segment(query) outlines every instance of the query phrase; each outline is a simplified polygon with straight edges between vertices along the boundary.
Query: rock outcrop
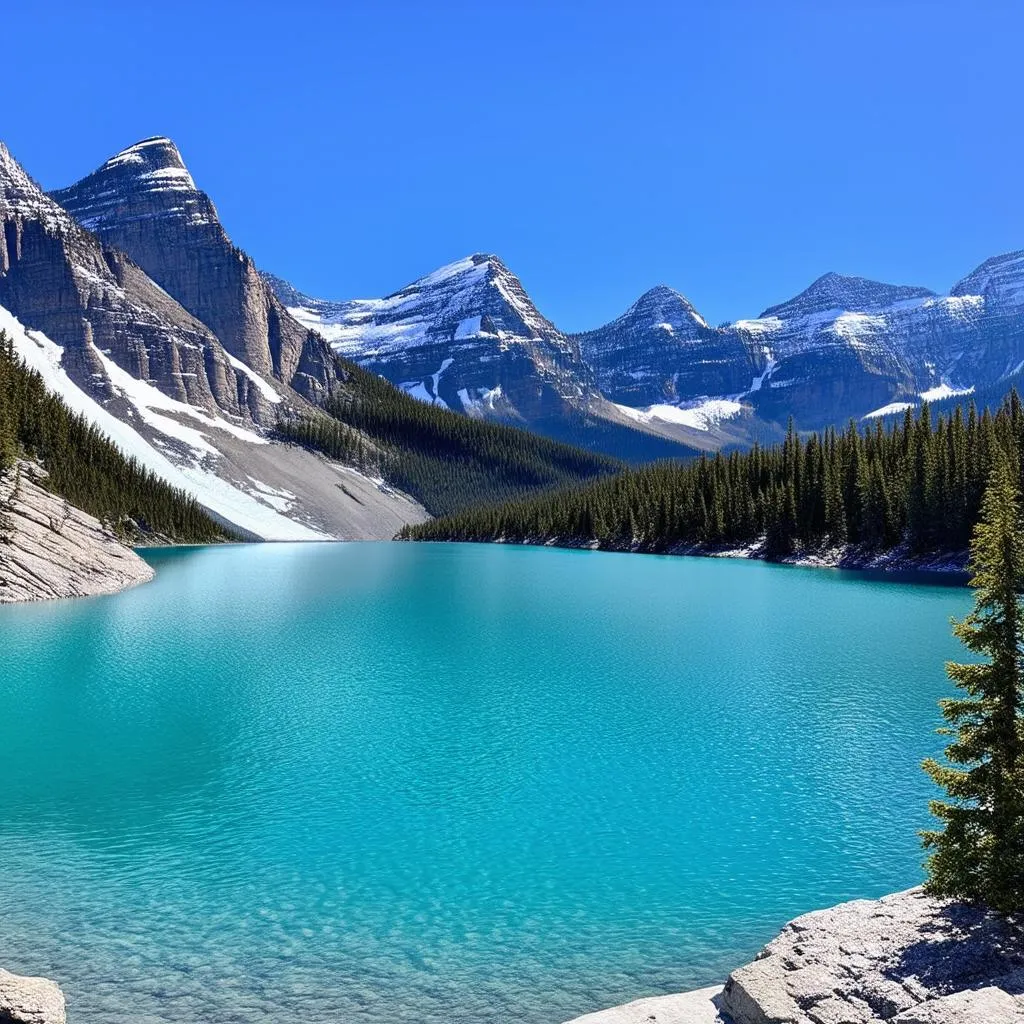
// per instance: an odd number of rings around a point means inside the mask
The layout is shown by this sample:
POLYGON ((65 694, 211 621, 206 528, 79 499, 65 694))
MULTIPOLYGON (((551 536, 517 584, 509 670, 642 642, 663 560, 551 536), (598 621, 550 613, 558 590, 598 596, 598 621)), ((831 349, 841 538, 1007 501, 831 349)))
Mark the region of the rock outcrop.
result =
POLYGON ((66 1009, 64 995, 57 984, 47 978, 18 976, 0 968, 0 1024, 66 1024, 66 1009))
POLYGON ((723 988, 646 1000, 579 1018, 573 1024, 712 1024, 871 1024, 885 1020, 894 1024, 1024 1024, 1024 922, 999 916, 976 906, 933 899, 917 888, 875 901, 858 900, 796 918, 750 963, 733 972, 723 988), (641 1006, 647 1016, 631 1012, 641 1006))
MULTIPOLYGON (((10 473, 0 484, 0 603, 84 596, 113 593, 149 580, 153 577, 153 569, 96 519, 43 488, 36 480, 45 475, 37 465, 21 462, 19 474, 10 473)), ((3 1014, 3 972, 0 972, 0 1024, 5 1021, 3 1014)))

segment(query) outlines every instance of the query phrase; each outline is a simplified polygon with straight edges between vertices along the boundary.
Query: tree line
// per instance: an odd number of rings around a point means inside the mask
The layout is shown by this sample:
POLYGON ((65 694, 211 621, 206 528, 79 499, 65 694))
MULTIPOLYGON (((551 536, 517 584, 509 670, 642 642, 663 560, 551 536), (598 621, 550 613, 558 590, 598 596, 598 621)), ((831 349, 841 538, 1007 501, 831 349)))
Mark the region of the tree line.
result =
POLYGON ((416 400, 376 375, 347 363, 339 365, 345 383, 323 404, 323 414, 282 421, 276 426, 279 437, 308 447, 371 475, 376 475, 417 499, 431 515, 448 515, 476 505, 510 501, 527 493, 555 488, 619 472, 625 465, 607 455, 593 453, 517 428, 473 418, 416 400))
MULTIPOLYGON (((126 457, 105 435, 82 416, 71 411, 61 398, 47 391, 42 376, 27 367, 14 351, 13 340, 0 330, 0 479, 19 473, 18 461, 21 457, 38 461, 48 473, 39 483, 72 504, 110 525, 125 541, 137 540, 140 535, 158 535, 177 542, 210 542, 224 539, 229 535, 190 495, 167 484, 135 459, 126 457)), ((3 532, 7 537, 14 525, 9 509, 4 509, 3 532)))
POLYGON ((763 543, 766 558, 850 544, 881 551, 905 544, 912 552, 959 551, 968 545, 989 474, 1003 452, 1017 468, 1024 465, 1024 409, 1014 390, 995 414, 957 407, 947 416, 935 416, 926 404, 886 429, 881 421, 862 428, 852 421, 842 432, 832 428, 802 438, 791 425, 782 444, 702 457, 687 463, 659 463, 549 494, 463 512, 402 530, 402 539, 541 541, 619 549, 666 550, 678 545, 741 546, 763 543))

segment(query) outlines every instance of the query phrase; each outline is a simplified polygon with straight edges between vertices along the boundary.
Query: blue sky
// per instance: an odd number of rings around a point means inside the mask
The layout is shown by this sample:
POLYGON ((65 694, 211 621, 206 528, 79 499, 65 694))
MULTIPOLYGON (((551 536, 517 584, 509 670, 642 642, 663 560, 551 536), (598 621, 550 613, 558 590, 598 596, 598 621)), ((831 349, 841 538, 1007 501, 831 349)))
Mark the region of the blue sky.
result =
POLYGON ((5 98, 0 134, 34 177, 49 189, 70 183, 140 137, 163 133, 175 139, 198 183, 212 195, 231 236, 260 263, 313 293, 337 298, 384 294, 470 251, 495 251, 517 273, 543 312, 569 331, 594 326, 617 315, 648 287, 664 282, 684 292, 711 322, 751 315, 796 293, 827 269, 944 289, 988 255, 1024 246, 1024 97, 1018 69, 1024 5, 1005 3, 659 3, 319 3, 309 2, 39 3, 6 4, 3 16, 5 98))

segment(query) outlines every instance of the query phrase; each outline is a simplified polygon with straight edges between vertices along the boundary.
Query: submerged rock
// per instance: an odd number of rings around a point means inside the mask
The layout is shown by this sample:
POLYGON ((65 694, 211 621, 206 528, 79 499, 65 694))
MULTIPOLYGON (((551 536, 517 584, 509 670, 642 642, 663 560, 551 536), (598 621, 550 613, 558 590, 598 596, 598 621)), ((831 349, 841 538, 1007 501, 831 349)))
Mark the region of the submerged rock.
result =
POLYGON ((64 994, 56 983, 45 978, 18 976, 0 968, 0 1024, 66 1024, 66 1011, 64 994))

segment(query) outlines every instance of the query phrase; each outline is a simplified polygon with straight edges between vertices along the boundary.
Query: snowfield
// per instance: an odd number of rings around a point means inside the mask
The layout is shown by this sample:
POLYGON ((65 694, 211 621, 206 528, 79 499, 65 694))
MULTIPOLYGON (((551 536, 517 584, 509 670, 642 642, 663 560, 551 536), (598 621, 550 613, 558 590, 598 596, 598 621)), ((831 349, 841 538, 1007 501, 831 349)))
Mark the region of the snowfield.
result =
MULTIPOLYGON (((128 424, 115 417, 70 379, 61 364, 64 350, 40 332, 27 330, 10 312, 0 306, 0 326, 13 340, 15 351, 29 367, 39 373, 48 389, 102 431, 127 457, 132 457, 167 483, 193 496, 201 505, 222 520, 264 540, 289 541, 328 539, 322 533, 282 515, 265 500, 280 501, 277 495, 263 494, 264 500, 229 483, 206 467, 219 455, 202 431, 182 424, 156 411, 183 413, 213 430, 224 430, 247 443, 268 444, 264 438, 169 398, 152 386, 131 376, 106 356, 97 352, 114 388, 137 409, 143 423, 175 442, 167 450, 176 450, 182 443, 192 450, 193 463, 175 463, 128 424)), ((259 495, 264 489, 257 486, 253 489, 259 495)))

